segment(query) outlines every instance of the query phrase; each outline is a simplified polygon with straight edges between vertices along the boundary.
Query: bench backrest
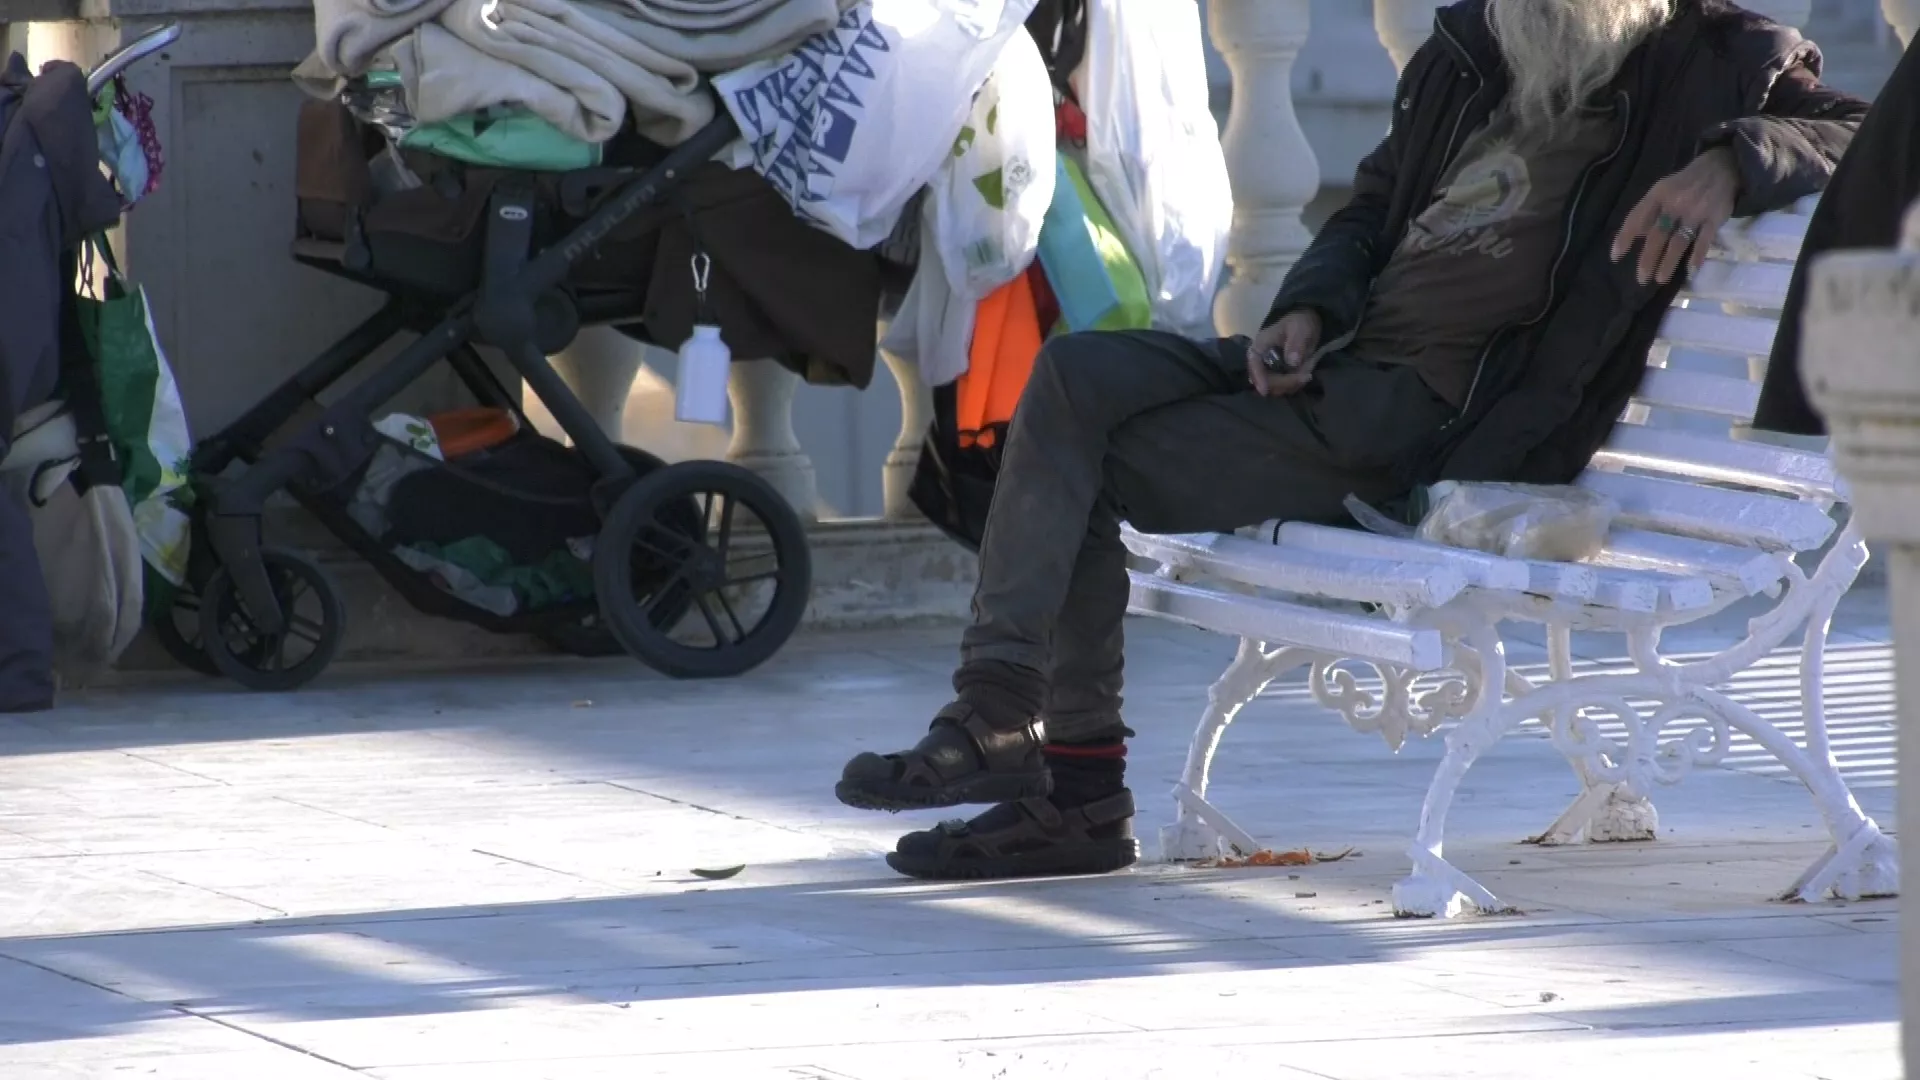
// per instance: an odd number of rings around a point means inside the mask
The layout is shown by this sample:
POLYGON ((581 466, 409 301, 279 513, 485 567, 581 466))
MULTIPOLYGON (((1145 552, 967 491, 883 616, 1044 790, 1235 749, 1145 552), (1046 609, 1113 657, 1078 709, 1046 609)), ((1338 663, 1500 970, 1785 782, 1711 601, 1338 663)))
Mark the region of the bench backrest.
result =
POLYGON ((1730 223, 1709 259, 1689 283, 1665 319, 1647 373, 1631 405, 1579 484, 1608 492, 1622 503, 1624 523, 1777 550, 1805 551, 1819 546, 1833 530, 1829 507, 1846 499, 1845 488, 1826 453, 1768 444, 1737 436, 1753 417, 1766 362, 1814 200, 1808 198, 1792 209, 1730 223))

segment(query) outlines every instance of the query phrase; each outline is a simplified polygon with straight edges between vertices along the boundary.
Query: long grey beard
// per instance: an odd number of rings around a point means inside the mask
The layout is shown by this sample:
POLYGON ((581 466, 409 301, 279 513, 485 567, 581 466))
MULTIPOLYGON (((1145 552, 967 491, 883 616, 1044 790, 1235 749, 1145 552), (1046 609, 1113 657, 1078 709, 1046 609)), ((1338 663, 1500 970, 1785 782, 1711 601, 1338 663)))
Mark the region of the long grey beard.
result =
POLYGON ((1673 0, 1489 0, 1488 21, 1506 62, 1510 77, 1508 107, 1521 131, 1541 137, 1552 137, 1595 94, 1611 82, 1626 58, 1641 41, 1670 20, 1673 0))

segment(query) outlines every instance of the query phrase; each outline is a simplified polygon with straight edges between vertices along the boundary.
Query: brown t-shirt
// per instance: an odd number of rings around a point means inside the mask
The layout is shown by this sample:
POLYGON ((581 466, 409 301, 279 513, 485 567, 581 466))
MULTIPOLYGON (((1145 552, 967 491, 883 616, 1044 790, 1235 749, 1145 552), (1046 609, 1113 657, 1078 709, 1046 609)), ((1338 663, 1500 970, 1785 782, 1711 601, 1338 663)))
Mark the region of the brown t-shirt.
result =
POLYGON ((1611 108, 1589 110, 1548 144, 1516 134, 1511 116, 1502 108, 1463 144, 1454 164, 1443 174, 1432 203, 1417 216, 1375 283, 1366 313, 1348 352, 1367 361, 1414 364, 1432 389, 1457 407, 1464 403, 1481 350, 1500 328, 1538 315, 1563 238, 1563 212, 1585 168, 1609 150, 1617 133, 1611 108))

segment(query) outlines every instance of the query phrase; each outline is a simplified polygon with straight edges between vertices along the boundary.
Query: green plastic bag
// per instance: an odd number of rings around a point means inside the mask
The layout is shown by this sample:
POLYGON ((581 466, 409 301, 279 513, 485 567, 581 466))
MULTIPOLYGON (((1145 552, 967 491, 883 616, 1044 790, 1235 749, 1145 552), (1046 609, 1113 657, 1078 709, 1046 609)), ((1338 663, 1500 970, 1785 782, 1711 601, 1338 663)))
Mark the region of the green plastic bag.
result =
POLYGON ((179 392, 152 323, 145 290, 124 278, 103 236, 91 242, 108 271, 100 300, 83 294, 77 300, 81 333, 88 352, 96 363, 108 436, 124 470, 122 489, 129 500, 144 559, 162 579, 176 586, 184 582, 190 533, 187 476, 192 445, 179 392))
POLYGON ((1145 280, 1137 262, 1127 248, 1114 221, 1092 188, 1080 164, 1070 157, 1062 155, 1065 170, 1085 209, 1085 225, 1120 302, 1091 328, 1099 330, 1146 329, 1152 325, 1152 309, 1145 280))

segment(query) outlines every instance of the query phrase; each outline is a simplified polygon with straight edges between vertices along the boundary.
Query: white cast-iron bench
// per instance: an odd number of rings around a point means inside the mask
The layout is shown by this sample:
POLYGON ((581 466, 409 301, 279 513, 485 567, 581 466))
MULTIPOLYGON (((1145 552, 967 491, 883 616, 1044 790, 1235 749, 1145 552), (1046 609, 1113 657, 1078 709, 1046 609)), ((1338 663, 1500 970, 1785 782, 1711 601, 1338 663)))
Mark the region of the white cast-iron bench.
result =
POLYGON ((1206 800, 1209 765, 1227 725, 1271 680, 1304 667, 1313 698, 1397 751, 1409 733, 1445 733, 1446 752, 1428 789, 1411 852, 1412 872, 1392 890, 1396 913, 1416 917, 1507 909, 1493 893, 1442 858, 1445 818, 1461 782, 1476 759, 1518 724, 1539 723, 1573 767, 1583 791, 1538 842, 1652 840, 1658 822, 1648 794, 1724 757, 1736 730, 1776 756, 1812 793, 1833 845, 1784 895, 1805 900, 1894 894, 1899 876, 1895 846, 1852 798, 1828 745, 1821 687, 1830 616, 1868 558, 1847 510, 1847 490, 1826 454, 1744 438, 1812 200, 1792 210, 1735 222, 1667 317, 1633 405, 1577 484, 1612 496, 1622 508, 1602 555, 1581 564, 1529 562, 1347 529, 1273 523, 1236 534, 1148 535, 1127 531, 1127 547, 1160 569, 1133 573, 1130 610, 1240 637, 1236 658, 1212 688, 1175 794, 1177 818, 1162 834, 1164 858, 1182 861, 1252 853, 1262 845, 1206 800), (1803 743, 1718 689, 1800 633, 1803 743), (1661 634, 1756 597, 1768 598, 1744 639, 1710 657, 1678 662, 1661 655, 1661 634), (1548 676, 1537 683, 1506 665, 1502 621, 1543 624, 1549 656, 1548 676), (1575 629, 1622 634, 1630 671, 1576 672, 1570 645, 1575 629))

